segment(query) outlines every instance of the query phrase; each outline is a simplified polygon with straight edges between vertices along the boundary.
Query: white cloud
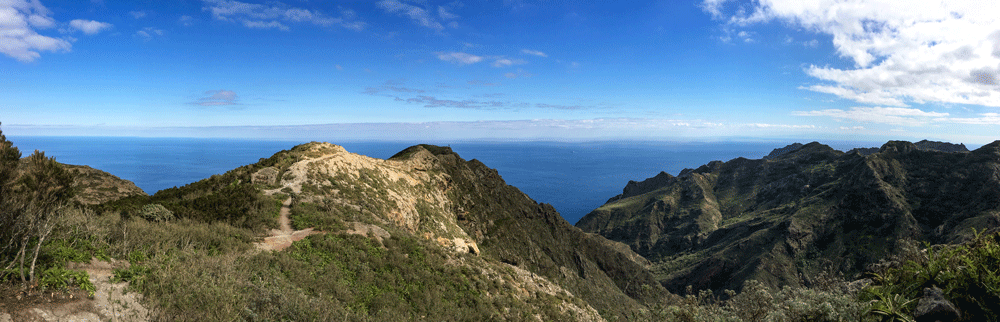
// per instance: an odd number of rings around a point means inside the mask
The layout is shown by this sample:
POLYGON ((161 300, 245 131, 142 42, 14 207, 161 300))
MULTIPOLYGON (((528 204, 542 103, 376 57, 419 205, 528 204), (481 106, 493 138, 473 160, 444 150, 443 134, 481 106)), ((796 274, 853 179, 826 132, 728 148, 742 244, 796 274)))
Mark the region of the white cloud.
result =
POLYGON ((540 51, 535 50, 523 49, 520 51, 525 54, 537 56, 542 57, 547 57, 549 56, 545 53, 540 51))
POLYGON ((140 19, 148 15, 147 14, 147 13, 143 11, 130 11, 129 14, 134 17, 132 18, 139 19, 140 19))
POLYGON ((869 123, 875 123, 910 126, 917 126, 924 125, 932 121, 939 121, 943 118, 949 116, 949 113, 931 112, 926 112, 919 109, 900 107, 853 107, 849 110, 831 109, 808 111, 798 111, 793 113, 793 115, 802 116, 826 116, 841 120, 848 120, 869 123))
POLYGON ((814 125, 799 125, 777 124, 755 123, 751 123, 746 126, 757 128, 766 128, 789 129, 814 129, 817 127, 814 125))
POLYGON ((497 58, 491 65, 496 68, 507 67, 515 65, 518 65, 527 63, 526 61, 518 59, 512 59, 504 58, 500 57, 502 58, 497 58))
POLYGON ((92 20, 75 19, 75 20, 70 21, 69 25, 74 29, 81 31, 86 34, 93 35, 112 27, 112 25, 108 23, 100 22, 92 20))
MULTIPOLYGON (((358 31, 362 30, 367 25, 358 19, 352 10, 342 9, 340 17, 330 17, 318 11, 290 7, 281 3, 270 5, 254 4, 230 0, 203 0, 205 4, 202 10, 211 12, 215 19, 225 21, 238 21, 248 28, 290 30, 286 23, 309 23, 321 26, 328 26, 337 25, 341 27, 358 31)), ((186 19, 182 15, 181 20, 182 24, 188 25, 186 19)))
POLYGON ((214 90, 203 93, 208 96, 206 96, 197 100, 196 102, 192 102, 191 104, 203 106, 217 106, 240 105, 237 94, 233 91, 225 90, 214 90))
POLYGON ((277 29, 287 31, 291 29, 278 21, 266 21, 248 20, 244 20, 243 25, 249 28, 260 29, 277 29))
POLYGON ((996 113, 981 113, 980 117, 972 118, 947 118, 939 119, 935 120, 945 122, 962 124, 979 125, 1000 125, 1000 114, 996 113))
POLYGON ((43 29, 54 27, 55 21, 50 17, 51 12, 37 1, 17 0, 0 1, 0 53, 22 62, 31 62, 40 57, 40 51, 70 51, 71 43, 64 39, 59 39, 41 35, 36 32, 34 28, 43 29))
POLYGON ((847 69, 825 66, 809 66, 805 72, 809 75, 828 83, 804 88, 864 103, 905 106, 909 103, 954 103, 1000 107, 1000 86, 995 81, 1000 70, 1000 1, 961 1, 915 0, 903 2, 891 0, 820 0, 812 1, 790 0, 703 0, 702 9, 718 19, 724 19, 727 26, 745 26, 772 21, 778 21, 830 36, 839 55, 854 62, 856 67, 847 69))
POLYGON ((526 78, 534 76, 534 74, 529 73, 520 68, 515 72, 509 72, 504 74, 505 77, 511 79, 515 79, 520 77, 524 77, 526 78))
POLYGON ((445 7, 439 6, 438 7, 438 16, 445 20, 453 20, 459 18, 459 16, 452 13, 448 11, 445 7))
POLYGON ((157 36, 162 36, 166 33, 162 30, 151 27, 147 27, 141 30, 135 32, 134 36, 141 38, 146 41, 148 41, 157 36))
POLYGON ((191 16, 186 15, 182 15, 178 20, 179 23, 184 26, 190 26, 194 24, 194 18, 191 16))
POLYGON ((449 52, 445 53, 437 53, 437 56, 440 60, 455 63, 461 65, 465 65, 478 63, 484 59, 483 57, 470 54, 462 52, 449 52))
POLYGON ((439 31, 443 30, 444 26, 440 22, 433 18, 429 12, 423 8, 417 6, 404 3, 394 0, 383 0, 378 3, 378 6, 387 12, 408 16, 415 24, 439 31))

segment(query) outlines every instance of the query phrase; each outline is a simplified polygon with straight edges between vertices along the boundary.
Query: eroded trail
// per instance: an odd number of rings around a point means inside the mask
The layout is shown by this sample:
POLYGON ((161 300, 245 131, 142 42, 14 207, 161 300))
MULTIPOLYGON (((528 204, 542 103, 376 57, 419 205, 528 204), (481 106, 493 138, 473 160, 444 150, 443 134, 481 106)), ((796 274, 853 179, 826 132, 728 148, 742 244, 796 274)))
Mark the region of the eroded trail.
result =
POLYGON ((295 241, 301 240, 306 237, 319 232, 313 232, 313 228, 307 228, 302 230, 294 231, 291 226, 289 217, 292 198, 290 197, 283 202, 279 215, 279 229, 271 229, 271 237, 266 237, 263 242, 255 244, 258 249, 273 251, 281 251, 288 247, 295 241))
POLYGON ((279 221, 281 232, 285 234, 290 234, 293 232, 290 223, 289 214, 290 216, 290 207, 292 200, 291 196, 284 201, 280 210, 279 215, 279 221))

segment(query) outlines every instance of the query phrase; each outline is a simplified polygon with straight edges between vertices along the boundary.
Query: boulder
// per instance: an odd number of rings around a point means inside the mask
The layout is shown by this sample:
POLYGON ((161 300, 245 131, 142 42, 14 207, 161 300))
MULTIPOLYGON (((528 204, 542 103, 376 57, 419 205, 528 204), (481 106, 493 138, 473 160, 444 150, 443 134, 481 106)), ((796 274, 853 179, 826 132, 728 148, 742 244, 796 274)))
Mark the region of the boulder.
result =
POLYGON ((924 288, 924 293, 918 302, 913 314, 916 322, 944 322, 957 321, 961 317, 960 313, 955 306, 951 302, 944 298, 943 292, 939 287, 924 288))

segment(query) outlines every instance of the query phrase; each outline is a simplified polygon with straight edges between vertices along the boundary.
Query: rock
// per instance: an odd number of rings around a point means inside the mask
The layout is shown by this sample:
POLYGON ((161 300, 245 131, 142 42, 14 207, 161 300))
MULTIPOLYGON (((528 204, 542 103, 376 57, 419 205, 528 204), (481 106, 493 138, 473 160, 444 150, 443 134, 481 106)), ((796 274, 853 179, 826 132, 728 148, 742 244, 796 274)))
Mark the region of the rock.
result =
POLYGON ((276 184, 277 176, 279 171, 273 167, 268 167, 258 171, 252 175, 251 180, 252 183, 259 183, 263 184, 270 185, 276 184))
POLYGON ((922 140, 923 141, 916 142, 915 145, 918 149, 923 150, 946 152, 970 152, 965 145, 961 143, 956 145, 951 143, 945 142, 922 140))
POLYGON ((956 321, 962 316, 957 309, 951 302, 944 298, 942 290, 936 287, 931 288, 925 288, 923 296, 919 301, 913 315, 916 322, 939 322, 956 321))
POLYGON ((6 313, 0 313, 0 322, 12 322, 12 318, 10 314, 6 313))
POLYGON ((845 291, 850 294, 854 295, 858 294, 861 290, 869 285, 873 282, 871 278, 864 278, 850 282, 845 285, 845 291))

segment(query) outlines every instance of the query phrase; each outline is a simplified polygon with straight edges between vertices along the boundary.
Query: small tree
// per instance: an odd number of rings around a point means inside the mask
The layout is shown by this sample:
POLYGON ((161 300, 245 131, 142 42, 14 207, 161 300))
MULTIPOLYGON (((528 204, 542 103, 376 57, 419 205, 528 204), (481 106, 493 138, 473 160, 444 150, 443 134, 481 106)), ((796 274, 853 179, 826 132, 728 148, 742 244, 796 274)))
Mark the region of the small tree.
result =
POLYGON ((36 264, 41 246, 54 228, 57 217, 64 211, 73 195, 73 176, 52 158, 46 157, 43 152, 36 151, 28 157, 26 167, 18 177, 17 172, 20 153, 0 132, 0 207, 0 221, 5 228, 2 234, 7 243, 2 250, 6 255, 9 251, 17 249, 6 268, 10 269, 17 263, 22 282, 34 281, 36 264), (28 258, 29 248, 32 248, 28 273, 25 277, 25 262, 28 258))
MULTIPOLYGON (((4 243, 0 245, 0 263, 4 263, 8 261, 13 262, 8 256, 10 250, 17 245, 18 235, 15 229, 15 220, 17 216, 15 214, 13 196, 13 181, 18 177, 16 173, 21 155, 20 151, 3 135, 2 130, 0 130, 0 242, 4 243)), ((7 269, 11 268, 8 264, 7 269)), ((0 274, 0 278, 4 277, 0 274)))

